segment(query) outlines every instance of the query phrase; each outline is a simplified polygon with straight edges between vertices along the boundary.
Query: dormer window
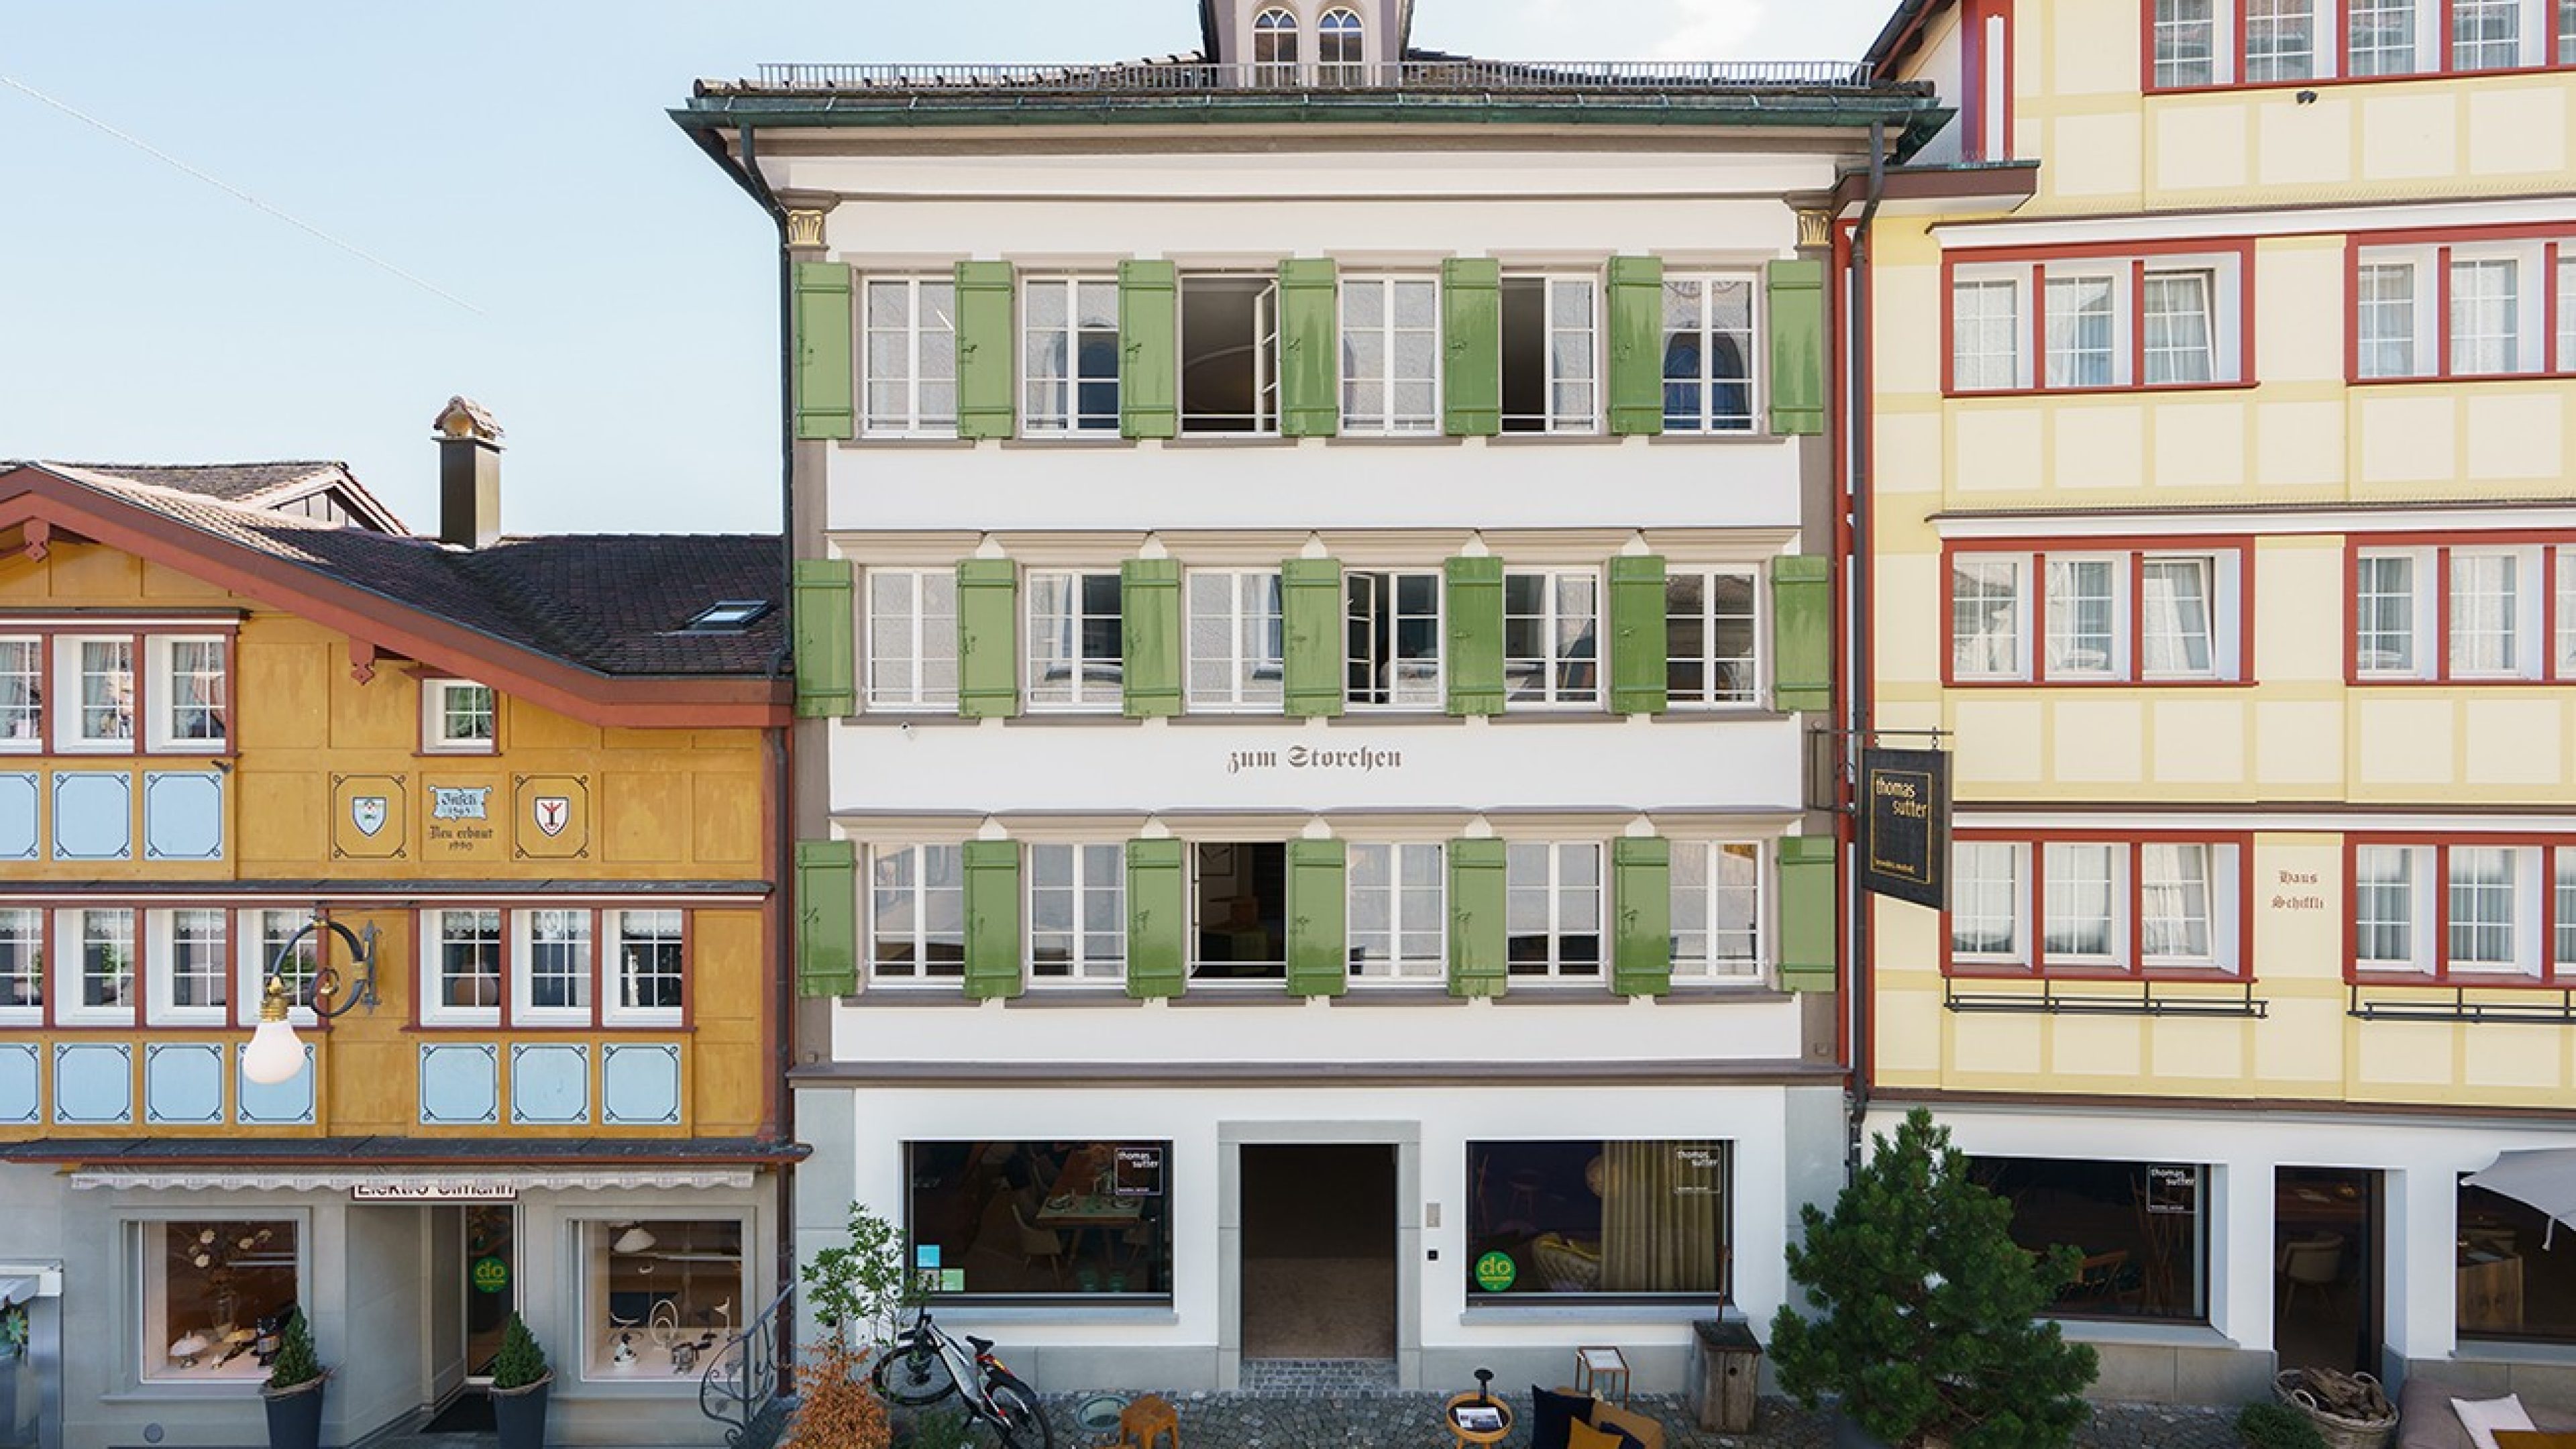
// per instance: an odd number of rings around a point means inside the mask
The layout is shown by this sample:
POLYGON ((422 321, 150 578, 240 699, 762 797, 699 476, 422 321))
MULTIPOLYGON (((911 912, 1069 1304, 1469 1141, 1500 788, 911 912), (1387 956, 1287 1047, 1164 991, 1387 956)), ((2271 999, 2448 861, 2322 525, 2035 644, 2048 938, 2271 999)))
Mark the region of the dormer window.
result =
POLYGON ((1255 18, 1253 30, 1253 83, 1260 86, 1294 86, 1299 80, 1300 60, 1299 27, 1295 15, 1286 9, 1274 7, 1263 11, 1255 18))
POLYGON ((459 679, 425 679, 422 683, 423 725, 423 752, 435 754, 491 754, 497 750, 497 707, 494 692, 486 685, 459 679))
POLYGON ((1355 88, 1367 83, 1364 44, 1364 21, 1353 9, 1338 7, 1327 11, 1321 18, 1318 27, 1318 85, 1355 88))

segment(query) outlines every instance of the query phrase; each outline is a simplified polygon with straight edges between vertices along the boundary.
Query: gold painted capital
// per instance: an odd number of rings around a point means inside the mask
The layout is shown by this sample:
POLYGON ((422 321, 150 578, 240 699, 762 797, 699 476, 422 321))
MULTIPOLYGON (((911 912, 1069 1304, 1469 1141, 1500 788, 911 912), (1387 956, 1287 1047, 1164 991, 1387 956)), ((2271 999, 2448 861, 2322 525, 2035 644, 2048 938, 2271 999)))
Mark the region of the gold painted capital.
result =
POLYGON ((1801 209, 1796 212, 1797 244, 1800 248, 1821 248, 1829 245, 1831 236, 1832 212, 1820 209, 1801 209))
POLYGON ((826 213, 820 210, 792 209, 787 212, 787 245, 792 248, 807 247, 820 248, 824 243, 823 231, 826 213))

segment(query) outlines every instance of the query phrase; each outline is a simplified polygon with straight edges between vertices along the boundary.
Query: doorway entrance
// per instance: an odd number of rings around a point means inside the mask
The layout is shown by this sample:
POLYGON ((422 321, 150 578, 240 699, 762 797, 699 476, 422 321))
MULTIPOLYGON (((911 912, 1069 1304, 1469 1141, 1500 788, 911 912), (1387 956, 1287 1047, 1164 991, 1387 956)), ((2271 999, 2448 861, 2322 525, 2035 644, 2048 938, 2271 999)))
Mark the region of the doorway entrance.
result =
POLYGON ((462 1214, 463 1246, 463 1313, 464 1355, 468 1384, 488 1387, 506 1326, 515 1305, 515 1208, 507 1203, 467 1205, 462 1214))
POLYGON ((2274 1340, 2279 1367, 2381 1372, 2383 1174, 2373 1170, 2283 1167, 2276 1169, 2274 1257, 2276 1305, 2274 1340))
POLYGON ((1240 1150, 1242 1355, 1247 1360, 1393 1360, 1397 1352, 1398 1152, 1393 1144, 1244 1144, 1240 1150))

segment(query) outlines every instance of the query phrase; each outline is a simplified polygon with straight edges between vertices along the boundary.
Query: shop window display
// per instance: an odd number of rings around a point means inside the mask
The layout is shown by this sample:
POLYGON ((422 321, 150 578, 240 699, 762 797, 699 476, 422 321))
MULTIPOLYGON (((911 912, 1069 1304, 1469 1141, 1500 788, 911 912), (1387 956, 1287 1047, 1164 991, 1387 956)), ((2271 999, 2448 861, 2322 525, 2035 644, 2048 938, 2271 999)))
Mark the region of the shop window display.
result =
POLYGON ((744 1227, 740 1220, 638 1220, 592 1221, 581 1226, 586 1271, 584 1376, 591 1378, 683 1381, 694 1388, 711 1355, 733 1334, 743 1318, 747 1293, 744 1275, 744 1227))
POLYGON ((2207 1240, 2202 1168, 2196 1165, 2009 1158, 1974 1158, 1970 1167, 1976 1181, 2006 1199, 2014 1209, 2009 1231, 2015 1242, 2035 1252, 2063 1244, 2079 1248, 2082 1262, 2076 1280, 2062 1289, 2047 1310, 2052 1316, 2206 1322, 2207 1240))
POLYGON ((142 1376, 149 1381, 258 1381, 277 1352, 280 1331, 299 1300, 299 1227, 291 1220, 191 1220, 146 1223, 140 1226, 143 1289, 142 1376))
POLYGON ((1469 1143, 1467 1164, 1472 1218, 1466 1267, 1470 1303, 1577 1297, 1681 1297, 1722 1302, 1729 1289, 1728 1146, 1712 1140, 1582 1141, 1469 1143))
POLYGON ((1000 1297, 1075 1295, 1093 1297, 1168 1298, 1172 1289, 1168 1142, 1032 1141, 1028 1142, 929 1142, 909 1144, 907 1222, 916 1274, 931 1293, 945 1296, 1000 1297))
POLYGON ((2458 1221, 2456 1269, 2458 1335, 2464 1339, 2576 1342, 2576 1255, 2565 1248, 2552 1249, 2552 1224, 2548 1215, 2523 1202, 2463 1183, 2458 1189, 2458 1221))

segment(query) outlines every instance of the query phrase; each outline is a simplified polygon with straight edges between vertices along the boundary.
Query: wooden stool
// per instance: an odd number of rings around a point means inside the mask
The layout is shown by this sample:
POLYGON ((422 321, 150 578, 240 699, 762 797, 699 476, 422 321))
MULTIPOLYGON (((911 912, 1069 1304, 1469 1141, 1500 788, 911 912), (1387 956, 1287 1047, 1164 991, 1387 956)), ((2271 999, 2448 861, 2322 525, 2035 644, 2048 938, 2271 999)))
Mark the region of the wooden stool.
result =
POLYGON ((1116 1446, 1134 1445, 1136 1449, 1152 1449, 1158 1437, 1167 1439, 1171 1449, 1179 1449, 1177 1411, 1171 1403, 1159 1396, 1148 1394, 1132 1402, 1121 1411, 1116 1446))

